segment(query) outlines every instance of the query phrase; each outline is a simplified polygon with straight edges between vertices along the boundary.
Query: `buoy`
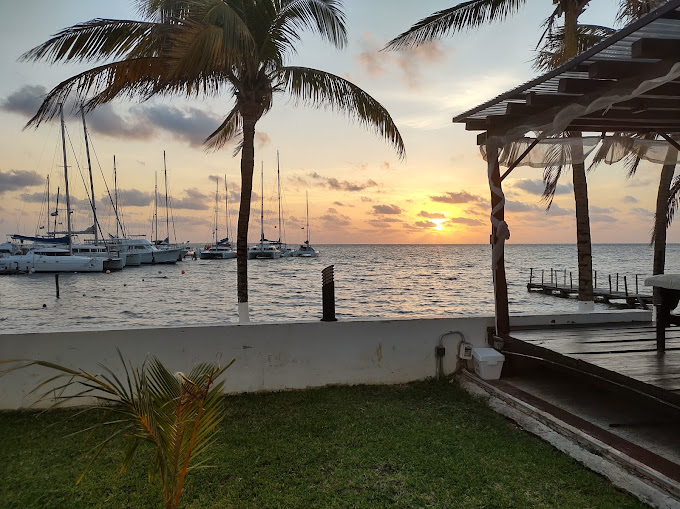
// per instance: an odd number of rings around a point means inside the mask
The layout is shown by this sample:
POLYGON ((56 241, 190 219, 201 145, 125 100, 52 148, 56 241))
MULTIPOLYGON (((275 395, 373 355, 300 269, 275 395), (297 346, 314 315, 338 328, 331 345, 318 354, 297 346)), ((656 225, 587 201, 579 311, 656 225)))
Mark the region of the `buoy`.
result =
POLYGON ((185 270, 181 270, 181 274, 185 274, 185 270))
POLYGON ((125 287, 126 287, 126 284, 122 285, 125 287))
POLYGON ((41 306, 44 308, 46 308, 46 304, 45 303, 41 306))
POLYGON ((106 274, 111 274, 111 270, 106 270, 106 274))
POLYGON ((158 273, 159 274, 161 274, 163 272, 159 270, 158 273))

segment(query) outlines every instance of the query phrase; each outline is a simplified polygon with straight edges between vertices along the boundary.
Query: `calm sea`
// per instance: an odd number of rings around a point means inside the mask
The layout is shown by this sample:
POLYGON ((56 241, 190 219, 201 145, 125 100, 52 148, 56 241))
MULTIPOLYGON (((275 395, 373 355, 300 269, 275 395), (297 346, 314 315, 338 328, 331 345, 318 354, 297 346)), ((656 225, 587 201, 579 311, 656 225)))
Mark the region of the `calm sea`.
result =
MULTIPOLYGON (((486 245, 316 245, 322 254, 316 259, 249 260, 249 292, 252 322, 318 320, 321 316, 321 271, 325 266, 335 265, 336 316, 340 319, 373 318, 404 318, 483 315, 493 315, 493 293, 490 266, 490 247, 486 245)), ((50 274, 0 276, 0 332, 5 333, 44 331, 220 324, 237 323, 235 260, 187 260, 174 265, 133 267, 111 274, 60 274, 61 299, 56 299, 54 277, 50 274)), ((541 268, 548 280, 551 267, 559 272, 560 282, 572 272, 576 283, 576 247, 572 245, 509 245, 505 248, 511 314, 541 314, 577 311, 577 302, 526 292, 531 267, 539 279, 541 268)), ((629 290, 635 287, 635 274, 639 274, 641 290, 644 276, 651 274, 653 252, 648 244, 625 245, 593 245, 593 265, 598 274, 598 286, 608 285, 607 275, 619 273, 620 284, 623 289, 623 275, 627 275, 629 290)), ((668 245, 666 273, 680 272, 680 244, 668 245)), ((607 310, 606 304, 596 304, 596 308, 607 310)))

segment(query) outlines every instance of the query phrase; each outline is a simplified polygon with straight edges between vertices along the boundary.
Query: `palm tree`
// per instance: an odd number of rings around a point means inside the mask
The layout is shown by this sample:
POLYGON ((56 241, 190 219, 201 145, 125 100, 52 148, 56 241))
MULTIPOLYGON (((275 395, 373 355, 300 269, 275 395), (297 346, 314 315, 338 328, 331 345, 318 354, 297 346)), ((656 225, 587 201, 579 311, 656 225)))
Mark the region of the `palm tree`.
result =
POLYGON ((139 97, 145 99, 155 95, 216 96, 225 91, 235 101, 224 121, 206 140, 206 148, 218 149, 231 140, 239 138, 241 155, 241 197, 237 234, 237 287, 240 321, 248 321, 247 236, 250 215, 254 158, 254 140, 256 123, 272 108, 275 93, 287 93, 296 102, 340 111, 376 132, 394 146, 399 156, 403 158, 405 151, 401 135, 386 109, 365 91, 341 77, 316 69, 286 65, 286 59, 294 52, 303 30, 315 32, 336 47, 343 48, 347 40, 342 0, 137 0, 143 21, 95 19, 64 29, 49 40, 23 55, 24 60, 46 60, 50 62, 106 62, 63 81, 49 93, 39 110, 29 123, 36 126, 55 115, 57 105, 73 93, 78 102, 85 101, 85 109, 90 110, 117 97, 139 97))
POLYGON ((222 393, 225 381, 217 381, 234 360, 224 367, 215 364, 205 363, 194 366, 188 374, 172 373, 155 357, 148 358, 140 368, 128 367, 119 351, 125 378, 120 378, 112 369, 102 365, 104 373, 97 375, 45 361, 0 361, 0 364, 9 364, 11 368, 1 371, 1 375, 32 366, 43 366, 58 373, 37 386, 35 391, 43 391, 38 400, 52 401, 52 408, 68 403, 83 404, 83 398, 94 398, 95 404, 86 410, 99 409, 111 417, 105 418, 92 428, 82 430, 76 433, 91 433, 95 428, 112 429, 109 436, 95 447, 90 462, 76 484, 81 482, 94 461, 105 447, 117 442, 113 439, 125 436, 126 448, 120 474, 130 466, 138 447, 146 442, 155 450, 149 468, 149 478, 160 475, 165 509, 174 509, 178 507, 187 474, 201 465, 206 450, 211 443, 216 427, 224 417, 222 393))

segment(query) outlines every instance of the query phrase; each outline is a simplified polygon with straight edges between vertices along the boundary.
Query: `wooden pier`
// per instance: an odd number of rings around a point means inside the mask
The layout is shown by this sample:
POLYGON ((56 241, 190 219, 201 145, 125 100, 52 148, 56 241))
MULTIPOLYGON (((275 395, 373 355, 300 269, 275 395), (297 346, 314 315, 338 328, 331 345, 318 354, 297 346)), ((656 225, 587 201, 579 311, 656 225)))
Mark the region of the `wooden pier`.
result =
MULTIPOLYGON (((644 279, 635 273, 634 282, 629 289, 628 279, 626 275, 621 276, 617 274, 607 276, 607 285, 603 287, 598 287, 597 271, 595 271, 593 281, 593 296, 595 301, 621 307, 649 309, 653 299, 652 293, 639 293, 640 283, 644 279)), ((531 268, 530 273, 530 279, 526 290, 541 292, 545 294, 563 298, 578 297, 578 278, 574 282, 573 272, 550 270, 548 282, 545 270, 540 270, 540 283, 538 279, 538 272, 531 268)))

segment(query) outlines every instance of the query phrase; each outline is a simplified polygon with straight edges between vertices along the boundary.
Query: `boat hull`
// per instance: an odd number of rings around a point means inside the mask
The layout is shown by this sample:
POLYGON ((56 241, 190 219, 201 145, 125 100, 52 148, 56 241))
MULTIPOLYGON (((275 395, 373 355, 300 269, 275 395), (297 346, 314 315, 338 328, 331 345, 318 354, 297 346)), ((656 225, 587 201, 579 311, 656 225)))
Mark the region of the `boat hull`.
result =
POLYGON ((103 272, 104 258, 77 256, 61 256, 57 257, 32 254, 27 255, 11 256, 0 259, 0 273, 4 274, 19 273, 29 273, 36 272, 40 273, 77 272, 103 272))

